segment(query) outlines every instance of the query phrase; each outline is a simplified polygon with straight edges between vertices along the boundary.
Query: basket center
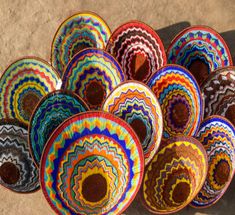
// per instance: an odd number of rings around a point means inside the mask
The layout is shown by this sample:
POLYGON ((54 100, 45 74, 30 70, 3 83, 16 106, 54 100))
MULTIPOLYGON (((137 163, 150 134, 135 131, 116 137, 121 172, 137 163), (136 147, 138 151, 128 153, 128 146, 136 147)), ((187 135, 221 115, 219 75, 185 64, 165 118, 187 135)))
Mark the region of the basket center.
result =
POLYGON ((0 168, 0 176, 3 181, 7 184, 11 185, 12 184, 16 184, 17 182, 20 178, 20 172, 16 165, 10 162, 6 162, 2 164, 0 168))
POLYGON ((142 120, 138 119, 134 119, 130 124, 133 129, 136 133, 139 138, 140 142, 143 143, 145 139, 147 134, 147 130, 145 125, 142 120))
POLYGON ((182 103, 183 102, 179 102, 175 104, 174 105, 174 106, 172 110, 172 119, 174 123, 175 124, 181 127, 184 127, 187 123, 189 119, 189 114, 186 104, 182 103))
POLYGON ((97 202, 103 199, 105 196, 107 192, 107 183, 105 178, 100 174, 95 174, 88 176, 84 181, 82 185, 82 194, 86 201, 93 202, 97 202))
POLYGON ((87 48, 88 48, 92 47, 87 43, 83 42, 84 43, 79 43, 74 46, 71 51, 72 51, 72 55, 71 58, 72 58, 79 52, 87 48))
POLYGON ((29 119, 33 112, 33 111, 40 99, 39 96, 34 93, 27 93, 22 99, 22 106, 24 113, 29 119))
POLYGON ((137 80, 141 81, 145 79, 148 74, 149 70, 149 64, 146 58, 146 56, 140 53, 139 53, 135 55, 134 54, 132 61, 131 60, 132 75, 135 80, 137 80))
POLYGON ((174 202, 178 203, 182 203, 186 201, 188 199, 190 192, 190 185, 188 183, 184 182, 179 182, 181 183, 178 183, 173 191, 173 197, 172 195, 174 202))
POLYGON ((95 82, 91 82, 87 87, 86 92, 86 98, 89 104, 90 103, 92 105, 101 105, 104 99, 105 94, 103 86, 98 82, 94 81, 95 82))
POLYGON ((209 69, 207 64, 201 60, 199 59, 195 60, 194 60, 188 68, 190 71, 194 76, 199 84, 203 82, 202 81, 206 79, 209 73, 209 69))
POLYGON ((223 160, 221 160, 216 166, 216 168, 214 172, 215 172, 215 176, 214 176, 217 183, 221 185, 225 184, 228 180, 230 175, 230 167, 227 161, 223 160))

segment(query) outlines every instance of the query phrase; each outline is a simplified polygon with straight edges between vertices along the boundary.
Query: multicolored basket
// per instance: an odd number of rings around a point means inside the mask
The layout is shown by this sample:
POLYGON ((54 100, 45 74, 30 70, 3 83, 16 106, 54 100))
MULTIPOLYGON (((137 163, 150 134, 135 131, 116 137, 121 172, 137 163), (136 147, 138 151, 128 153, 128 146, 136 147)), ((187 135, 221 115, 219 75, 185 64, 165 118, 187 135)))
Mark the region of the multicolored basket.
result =
POLYGON ((55 35, 52 43, 51 54, 51 61, 53 66, 57 69, 61 76, 63 75, 66 66, 73 57, 80 51, 86 48, 92 47, 95 48, 104 49, 106 45, 111 34, 111 31, 106 23, 101 17, 96 14, 92 12, 82 12, 74 15, 65 20, 60 26, 57 31, 55 35))
POLYGON ((23 123, 28 124, 31 116, 35 107, 41 98, 50 92, 60 88, 61 80, 58 73, 46 62, 38 58, 32 57, 27 57, 16 61, 7 68, 3 74, 0 79, 0 118, 10 118, 19 120, 23 123))
POLYGON ((208 157, 208 171, 206 180, 204 186, 198 194, 194 199, 191 204, 194 207, 202 208, 211 206, 211 205, 216 203, 223 195, 227 189, 233 177, 235 168, 235 129, 231 123, 223 117, 214 115, 207 118, 201 123, 199 130, 196 137, 203 145, 207 153, 208 157))
POLYGON ((141 22, 137 21, 132 21, 124 24, 120 26, 115 30, 111 36, 107 45, 106 50, 114 56, 122 66, 123 70, 126 75, 128 80, 137 80, 146 83, 148 79, 156 70, 165 65, 167 61, 165 52, 163 44, 157 33, 149 26, 141 22))
POLYGON ((205 107, 204 116, 206 117, 210 116, 214 114, 223 116, 230 120, 233 124, 234 126, 235 124, 235 67, 225 67, 217 70, 210 74, 206 80, 202 83, 201 88, 202 93, 204 101, 205 101, 205 107))
POLYGON ((141 184, 144 170, 144 158, 141 145, 137 136, 130 126, 123 120, 108 113, 95 111, 91 111, 73 116, 61 124, 55 131, 48 141, 41 160, 41 184, 44 195, 51 206, 57 214, 120 214, 124 211, 134 198, 141 184))
POLYGON ((168 138, 175 135, 180 134, 191 136, 195 135, 199 127, 201 121, 203 117, 204 108, 202 99, 200 89, 195 79, 188 70, 180 66, 171 64, 163 67, 153 74, 149 80, 147 84, 152 90, 155 94, 161 106, 162 111, 163 115, 163 138, 168 138))
POLYGON ((177 212, 187 206, 194 198, 200 190, 204 183, 207 173, 207 157, 206 152, 201 143, 192 137, 180 136, 169 139, 165 145, 157 152, 152 160, 146 168, 141 189, 141 198, 144 205, 150 212, 158 214, 168 214, 177 212))
POLYGON ((57 90, 59 91, 54 91, 48 94, 42 98, 35 109, 33 114, 30 120, 29 129, 29 144, 32 156, 34 160, 36 165, 39 166, 40 161, 43 149, 48 139, 53 132, 63 121, 72 116, 78 113, 90 110, 83 100, 75 94, 69 91, 57 90))
POLYGON ((95 110, 100 109, 103 101, 114 88, 119 84, 125 80, 124 74, 120 66, 116 60, 108 53, 100 49, 88 48, 78 53, 69 63, 63 76, 62 81, 62 89, 70 90, 74 92, 82 98, 88 105, 90 109, 95 110))
POLYGON ((16 120, 5 120, 1 119, 0 122, 0 184, 12 191, 19 193, 29 193, 37 191, 39 188, 39 177, 38 170, 34 164, 30 154, 27 140, 28 136, 27 126, 21 123, 16 120))
POLYGON ((168 63, 178 64, 183 66, 190 70, 195 77, 200 85, 204 79, 212 72, 217 69, 221 67, 228 66, 232 66, 233 64, 231 55, 226 43, 222 37, 214 29, 204 26, 194 26, 185 29, 178 34, 173 40, 168 48, 167 53, 168 59, 168 63))
POLYGON ((134 130, 138 136, 140 140, 144 152, 145 160, 145 165, 147 165, 150 161, 158 149, 161 140, 163 128, 163 120, 161 108, 159 103, 153 92, 145 85, 139 82, 135 81, 127 81, 119 85, 112 91, 104 102, 103 106, 103 110, 111 113, 125 120, 134 130))

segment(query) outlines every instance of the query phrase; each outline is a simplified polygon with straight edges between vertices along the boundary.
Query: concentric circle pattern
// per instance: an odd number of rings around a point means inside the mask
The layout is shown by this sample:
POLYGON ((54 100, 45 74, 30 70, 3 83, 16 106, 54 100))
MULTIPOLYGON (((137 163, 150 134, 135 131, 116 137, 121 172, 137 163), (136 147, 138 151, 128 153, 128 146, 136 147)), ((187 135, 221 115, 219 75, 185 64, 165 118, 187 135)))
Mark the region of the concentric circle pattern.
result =
POLYGON ((70 17, 63 22, 57 31, 52 44, 51 57, 52 64, 59 72, 62 75, 67 64, 74 56, 76 53, 85 48, 92 47, 97 48, 104 49, 107 43, 111 33, 110 29, 102 18, 95 14, 90 12, 81 12, 70 17))
POLYGON ((109 93, 119 84, 125 80, 124 74, 121 68, 117 62, 111 55, 106 52, 102 50, 90 48, 82 51, 77 54, 70 62, 67 67, 62 79, 62 88, 70 90, 81 96, 91 109, 100 109, 102 103, 109 93))
POLYGON ((206 207, 210 206, 219 200, 222 196, 228 187, 233 177, 234 172, 235 168, 235 130, 231 123, 223 117, 217 116, 212 116, 207 118, 201 123, 199 131, 196 137, 203 144, 208 156, 208 165, 209 163, 207 178, 203 187, 196 197, 192 202, 191 205, 195 207, 206 207))
POLYGON ((1 77, 0 82, 0 118, 11 118, 16 119, 28 125, 30 117, 32 114, 33 110, 39 101, 41 97, 52 91, 60 88, 61 81, 57 73, 50 65, 43 61, 37 58, 30 57, 28 58, 24 58, 15 62, 8 67, 1 77))
POLYGON ((166 64, 166 56, 163 44, 161 40, 157 34, 152 28, 145 24, 138 21, 132 21, 122 25, 117 28, 111 36, 106 48, 106 50, 114 56, 118 61, 121 65, 127 77, 127 79, 132 80, 132 79, 141 81, 146 83, 149 77, 159 68, 166 64))
POLYGON ((221 115, 227 118, 235 125, 235 67, 226 67, 219 69, 213 73, 202 83, 201 88, 202 94, 205 101, 205 107, 204 116, 206 117, 214 114, 219 115, 221 115))
POLYGON ((39 166, 40 159, 45 145, 49 137, 52 133, 58 126, 60 124, 66 119, 78 113, 87 111, 88 109, 87 105, 77 96, 71 92, 67 91, 53 91, 45 96, 39 103, 35 109, 30 121, 29 128, 29 144, 31 149, 32 155, 37 166, 39 166))
POLYGON ((34 164, 29 151, 27 138, 28 136, 28 132, 26 126, 22 127, 21 123, 9 121, 0 120, 0 184, 9 189, 16 192, 23 193, 27 193, 35 191, 39 188, 39 179, 38 170, 34 164))
POLYGON ((229 66, 233 65, 231 55, 229 50, 224 40, 217 32, 212 29, 208 27, 202 26, 195 26, 187 28, 178 34, 175 38, 171 43, 169 47, 167 52, 168 58, 168 63, 178 64, 183 66, 190 70, 196 78, 200 84, 211 72, 220 67, 229 66))
POLYGON ((196 81, 193 76, 189 73, 187 69, 176 65, 168 65, 163 67, 156 72, 151 77, 148 82, 148 86, 152 89, 156 96, 161 106, 163 113, 163 136, 165 139, 178 134, 182 134, 192 136, 196 133, 199 127, 201 120, 203 116, 203 104, 199 87, 196 81))
POLYGON ((145 159, 145 166, 150 161, 157 150, 159 146, 162 135, 163 125, 162 114, 159 102, 153 93, 148 87, 143 84, 139 82, 133 81, 129 81, 120 85, 114 89, 105 101, 103 105, 103 110, 112 113, 117 116, 123 119, 132 126, 139 138, 141 142, 144 153, 145 159))
POLYGON ((141 145, 135 133, 126 122, 108 113, 94 111, 80 114, 74 116, 62 123, 55 131, 48 141, 43 154, 41 162, 41 183, 44 195, 57 214, 121 214, 134 198, 138 190, 142 180, 144 165, 144 159, 141 145))
POLYGON ((207 172, 207 158, 206 153, 202 145, 195 139, 191 137, 185 137, 181 136, 170 139, 156 154, 146 169, 141 190, 142 199, 144 204, 149 211, 159 214, 166 214, 173 213, 183 208, 189 204, 200 190, 205 180, 207 172))

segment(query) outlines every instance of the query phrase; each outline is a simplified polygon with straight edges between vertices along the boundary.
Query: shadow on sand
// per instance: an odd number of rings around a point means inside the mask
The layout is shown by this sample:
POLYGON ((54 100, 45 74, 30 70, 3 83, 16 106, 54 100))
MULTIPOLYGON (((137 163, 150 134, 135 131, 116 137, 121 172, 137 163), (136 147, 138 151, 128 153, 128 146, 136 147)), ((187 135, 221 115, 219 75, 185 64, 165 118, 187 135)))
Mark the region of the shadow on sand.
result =
POLYGON ((186 21, 182 22, 180 22, 163 28, 161 29, 155 30, 163 42, 166 51, 170 43, 177 34, 184 29, 190 26, 190 23, 186 21))
POLYGON ((228 31, 226 32, 220 33, 222 37, 223 37, 229 48, 233 59, 233 63, 235 63, 235 59, 234 61, 235 55, 235 30, 230 30, 232 31, 228 31))

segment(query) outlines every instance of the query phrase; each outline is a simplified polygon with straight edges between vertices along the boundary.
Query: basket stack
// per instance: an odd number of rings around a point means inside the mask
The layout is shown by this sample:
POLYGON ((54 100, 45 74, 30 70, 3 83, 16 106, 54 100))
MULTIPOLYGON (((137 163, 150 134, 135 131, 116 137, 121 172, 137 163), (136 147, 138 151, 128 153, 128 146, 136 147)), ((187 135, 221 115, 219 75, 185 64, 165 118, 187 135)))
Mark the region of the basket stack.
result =
POLYGON ((52 42, 50 63, 36 57, 24 57, 12 63, 3 73, 0 79, 0 184, 12 191, 26 194, 36 191, 41 188, 46 199, 53 210, 58 214, 122 214, 136 197, 149 212, 156 214, 167 214, 177 212, 188 205, 199 208, 209 207, 218 202, 228 188, 234 174, 235 166, 235 73, 230 52, 223 38, 214 30, 205 26, 193 26, 183 30, 173 39, 167 50, 156 32, 149 26, 139 21, 130 21, 121 25, 112 33, 107 24, 100 16, 91 12, 80 12, 66 19, 59 27, 52 42))

